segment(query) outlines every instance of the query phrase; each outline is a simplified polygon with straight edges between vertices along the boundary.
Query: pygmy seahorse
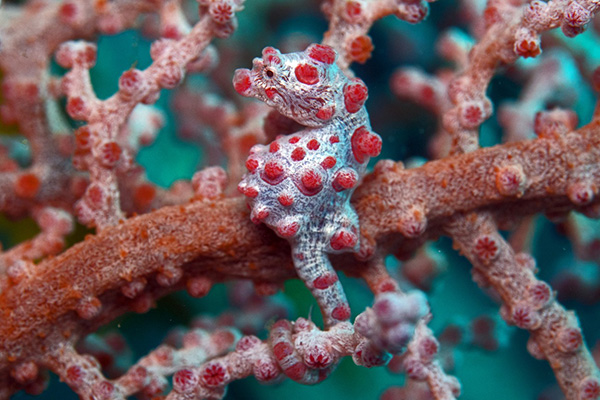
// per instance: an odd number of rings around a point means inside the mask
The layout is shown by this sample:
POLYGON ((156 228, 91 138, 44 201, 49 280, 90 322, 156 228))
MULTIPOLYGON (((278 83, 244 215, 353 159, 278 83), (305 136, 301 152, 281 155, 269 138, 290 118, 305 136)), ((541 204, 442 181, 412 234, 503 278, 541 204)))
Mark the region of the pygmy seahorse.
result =
POLYGON ((334 48, 313 43, 303 52, 283 54, 271 47, 263 49, 262 58, 253 59, 253 69, 236 69, 233 81, 236 91, 244 96, 257 98, 307 128, 293 134, 279 137, 268 145, 254 145, 245 164, 248 171, 237 188, 248 198, 254 223, 264 223, 291 243, 293 260, 297 273, 317 300, 327 327, 350 318, 350 310, 344 291, 326 254, 359 250, 358 216, 349 201, 352 193, 365 171, 369 158, 379 155, 381 148, 381 138, 371 131, 369 119, 364 104, 367 99, 367 88, 361 79, 347 77, 335 63, 337 55, 334 48))

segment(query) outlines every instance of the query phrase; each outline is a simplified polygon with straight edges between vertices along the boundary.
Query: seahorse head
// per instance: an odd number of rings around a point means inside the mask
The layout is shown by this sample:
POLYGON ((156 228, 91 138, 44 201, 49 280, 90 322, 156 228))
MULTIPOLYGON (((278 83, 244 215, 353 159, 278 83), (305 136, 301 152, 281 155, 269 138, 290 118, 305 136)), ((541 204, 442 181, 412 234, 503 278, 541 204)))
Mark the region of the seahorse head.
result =
POLYGON ((332 47, 312 43, 304 52, 283 54, 271 47, 264 48, 261 58, 254 58, 252 70, 244 69, 236 69, 233 81, 236 91, 244 96, 256 98, 275 108, 282 114, 305 126, 314 127, 322 126, 347 113, 356 113, 361 109, 367 97, 367 88, 360 79, 348 79, 335 63, 337 54, 332 47))

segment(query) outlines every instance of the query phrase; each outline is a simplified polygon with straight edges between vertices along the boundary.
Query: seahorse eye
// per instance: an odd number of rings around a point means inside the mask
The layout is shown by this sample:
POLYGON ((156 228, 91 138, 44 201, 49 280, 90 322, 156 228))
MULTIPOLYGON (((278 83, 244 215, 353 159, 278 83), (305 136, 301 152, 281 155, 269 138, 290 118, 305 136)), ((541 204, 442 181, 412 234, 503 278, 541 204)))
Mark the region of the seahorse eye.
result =
POLYGON ((273 70, 269 69, 268 70, 267 68, 265 73, 268 78, 272 78, 274 75, 274 74, 273 70))

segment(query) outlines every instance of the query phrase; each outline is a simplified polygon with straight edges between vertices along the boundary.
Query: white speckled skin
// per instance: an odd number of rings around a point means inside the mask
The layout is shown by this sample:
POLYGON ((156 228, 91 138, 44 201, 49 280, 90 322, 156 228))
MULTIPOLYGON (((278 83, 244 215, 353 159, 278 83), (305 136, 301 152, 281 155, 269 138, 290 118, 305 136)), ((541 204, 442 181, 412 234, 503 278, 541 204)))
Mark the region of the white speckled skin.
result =
POLYGON ((378 155, 381 143, 379 136, 371 132, 368 115, 363 105, 366 98, 366 88, 360 80, 347 78, 334 62, 335 52, 327 46, 311 45, 306 51, 283 55, 273 48, 263 49, 263 58, 253 60, 253 70, 241 69, 236 71, 233 84, 242 95, 258 98, 307 128, 287 136, 281 136, 269 145, 257 145, 252 148, 247 163, 248 171, 238 189, 248 197, 253 221, 266 224, 291 242, 297 272, 317 299, 327 326, 349 318, 350 312, 343 290, 325 253, 358 251, 358 218, 349 201, 354 188, 365 171, 370 155, 378 155), (365 153, 356 144, 361 138, 374 145, 375 150, 365 153), (356 88, 359 94, 347 93, 356 88))

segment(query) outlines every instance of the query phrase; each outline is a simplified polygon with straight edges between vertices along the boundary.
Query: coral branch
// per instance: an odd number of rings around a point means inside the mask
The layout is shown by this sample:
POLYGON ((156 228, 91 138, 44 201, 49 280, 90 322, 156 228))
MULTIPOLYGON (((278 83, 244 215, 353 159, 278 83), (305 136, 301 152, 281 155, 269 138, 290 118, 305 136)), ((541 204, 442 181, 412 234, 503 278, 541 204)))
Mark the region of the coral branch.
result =
POLYGON ((502 298, 501 314, 506 321, 530 332, 531 336, 528 343, 528 350, 535 358, 547 360, 554 371, 558 382, 567 398, 580 399, 594 398, 588 394, 600 387, 600 374, 587 347, 583 345, 583 338, 577 318, 557 303, 549 285, 534 277, 535 261, 527 254, 515 254, 511 248, 496 231, 496 227, 489 217, 483 213, 478 215, 459 216, 456 220, 446 225, 446 229, 462 252, 471 262, 477 275, 476 281, 483 287, 491 287, 502 298))
MULTIPOLYGON (((160 296, 187 285, 192 287, 198 278, 206 277, 214 281, 242 278, 277 283, 294 276, 288 249, 281 240, 250 222, 241 199, 195 201, 183 206, 168 207, 129 220, 74 246, 59 256, 41 263, 36 274, 8 287, 0 296, 1 309, 13 310, 0 327, 2 341, 0 365, 5 371, 19 361, 38 358, 50 343, 72 343, 101 324, 129 310, 144 311, 160 296), (78 317, 77 311, 88 298, 96 298, 102 306, 89 322, 78 317), (156 274, 172 268, 179 280, 166 287, 155 283, 156 274), (125 295, 135 284, 141 288, 132 296, 125 295), (44 300, 21 303, 22 298, 44 300), (66 282, 81 282, 77 288, 66 282)), ((579 178, 577 171, 586 168, 596 182, 599 171, 593 172, 599 161, 598 130, 600 126, 596 123, 559 138, 547 138, 500 146, 430 163, 414 170, 384 169, 380 166, 357 191, 354 203, 360 217, 362 233, 370 246, 382 246, 400 254, 409 254, 424 236, 440 234, 439 228, 455 214, 492 209, 495 216, 515 218, 533 213, 540 209, 564 211, 578 207, 569 198, 569 184, 579 178), (524 173, 548 178, 532 181, 520 197, 514 196, 511 203, 504 203, 496 184, 496 174, 490 173, 479 182, 465 176, 461 165, 468 164, 477 171, 494 171, 492 160, 507 158, 510 153, 516 161, 519 154, 527 154, 534 158, 524 168, 524 173), (547 167, 561 153, 565 164, 554 163, 551 171, 547 167), (412 207, 421 198, 423 212, 417 214, 412 207), (473 190, 465 189, 466 181, 471 182, 473 190), (567 149, 566 154, 560 151, 559 142, 567 149)), ((361 268, 355 263, 344 267, 351 273, 361 268)), ((334 258, 334 265, 340 266, 341 258, 334 258)), ((597 205, 596 200, 586 207, 597 205)))

